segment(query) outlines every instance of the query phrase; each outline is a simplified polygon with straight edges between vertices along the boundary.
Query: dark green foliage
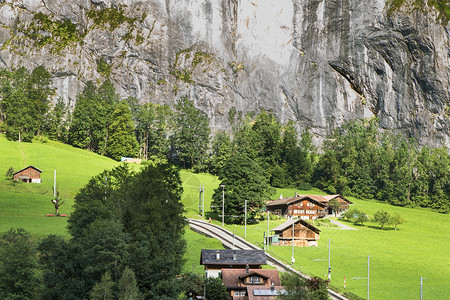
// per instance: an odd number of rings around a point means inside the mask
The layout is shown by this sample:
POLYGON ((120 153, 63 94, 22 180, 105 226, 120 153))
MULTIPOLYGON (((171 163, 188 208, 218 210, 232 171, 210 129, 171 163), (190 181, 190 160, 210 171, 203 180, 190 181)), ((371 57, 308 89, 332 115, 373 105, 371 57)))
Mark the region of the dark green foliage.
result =
POLYGON ((134 129, 131 112, 125 100, 122 100, 116 107, 112 114, 111 119, 112 119, 108 129, 108 135, 106 150, 106 155, 116 160, 120 160, 121 157, 135 157, 138 153, 138 144, 134 133, 134 129))
POLYGON ((43 129, 43 133, 51 139, 56 141, 67 142, 68 138, 68 130, 70 122, 70 114, 69 107, 64 103, 63 99, 59 98, 56 103, 54 107, 45 115, 45 121, 43 129))
POLYGON ((15 173, 13 167, 9 167, 5 174, 5 178, 9 180, 12 180, 13 178, 13 174, 15 173))
POLYGON ((101 86, 97 88, 94 83, 90 81, 86 85, 82 93, 78 95, 76 105, 73 113, 73 117, 69 132, 69 143, 77 147, 93 151, 103 155, 105 152, 108 139, 109 127, 112 121, 111 117, 116 105, 119 101, 119 96, 115 93, 115 89, 110 81, 105 81, 101 86))
POLYGON ((136 300, 140 299, 139 290, 137 286, 137 282, 133 270, 127 267, 125 267, 125 269, 119 281, 119 300, 136 300))
POLYGON ((329 202, 329 207, 331 207, 332 208, 335 215, 336 218, 338 211, 339 213, 340 208, 340 204, 338 200, 336 199, 334 199, 329 202))
POLYGON ((318 277, 313 277, 308 280, 308 287, 312 294, 312 299, 315 300, 327 300, 331 298, 328 295, 328 282, 318 277))
POLYGON ((206 287, 205 286, 206 292, 206 299, 223 300, 228 300, 230 299, 230 295, 227 291, 225 286, 221 278, 215 278, 209 277, 211 278, 207 278, 205 283, 206 287))
POLYGON ((37 263, 35 246, 27 232, 22 229, 11 229, 0 236, 0 299, 37 299, 39 286, 39 281, 36 272, 37 263))
POLYGON ((381 211, 377 211, 374 215, 374 221, 381 225, 381 230, 385 227, 383 226, 390 224, 391 218, 390 213, 384 210, 379 210, 381 211))
POLYGON ((137 299, 141 296, 147 300, 166 296, 173 299, 179 293, 175 277, 181 270, 185 245, 183 238, 184 230, 183 207, 180 200, 182 194, 181 181, 177 169, 166 163, 145 165, 138 173, 132 173, 127 165, 122 165, 110 171, 105 171, 92 179, 75 197, 74 211, 69 219, 69 229, 72 239, 67 241, 55 236, 50 236, 43 240, 39 248, 46 288, 45 293, 47 299, 82 299, 90 296, 97 299, 99 295, 112 295, 113 299, 137 299))
POLYGON ((232 154, 232 144, 229 135, 222 131, 215 135, 212 145, 212 153, 210 162, 211 172, 212 174, 220 176, 222 172, 226 162, 232 154))
POLYGON ((308 288, 308 284, 307 280, 297 274, 291 273, 285 272, 287 273, 283 273, 281 277, 282 285, 285 286, 285 292, 279 295, 277 299, 286 300, 309 299, 313 299, 308 288))
POLYGON ((356 224, 360 223, 363 227, 364 225, 364 223, 368 221, 368 217, 366 213, 357 209, 351 209, 342 214, 342 216, 343 218, 349 221, 353 221, 356 224))
POLYGON ((22 141, 31 141, 34 136, 40 133, 44 125, 44 115, 47 114, 50 97, 53 93, 51 86, 51 77, 44 67, 40 66, 34 69, 31 74, 23 67, 12 72, 5 70, 0 70, 0 102, 2 117, 4 123, 2 125, 8 139, 22 141))
POLYGON ((109 271, 107 271, 102 277, 100 281, 101 282, 96 283, 92 290, 90 294, 90 299, 93 300, 111 300, 115 299, 113 293, 113 289, 114 283, 111 278, 109 271))
POLYGON ((171 159, 183 168, 201 170, 204 165, 206 157, 206 152, 208 148, 210 131, 209 127, 209 120, 206 114, 194 106, 193 102, 189 100, 187 96, 180 99, 175 106, 176 112, 176 129, 174 134, 171 138, 171 159))
MULTIPOLYGON (((262 208, 264 204, 264 200, 269 198, 273 192, 272 188, 269 186, 268 181, 261 169, 255 161, 251 159, 245 154, 230 156, 225 165, 221 177, 221 185, 225 185, 225 221, 228 223, 242 223, 244 220, 245 200, 248 200, 247 205, 247 216, 250 220, 255 217, 258 210, 262 208)), ((222 188, 220 187, 214 191, 212 204, 214 213, 222 214, 222 188)))
POLYGON ((204 277, 198 274, 194 273, 189 273, 184 275, 182 279, 180 284, 181 286, 181 290, 186 296, 187 297, 192 297, 192 299, 196 299, 197 296, 203 296, 204 290, 204 277))
POLYGON ((448 0, 416 0, 412 1, 412 0, 408 1, 402 0, 390 0, 387 4, 388 9, 387 11, 389 15, 393 14, 397 11, 403 6, 405 6, 408 4, 415 10, 420 10, 424 13, 426 8, 430 8, 432 7, 437 10, 439 13, 438 19, 442 20, 443 25, 447 25, 447 24, 450 19, 450 8, 448 0))
POLYGON ((148 103, 141 105, 138 104, 137 99, 131 97, 127 99, 131 109, 136 129, 136 134, 140 149, 140 157, 147 159, 152 155, 160 157, 167 157, 169 149, 168 134, 173 130, 175 126, 173 118, 174 114, 168 105, 161 105, 148 103))

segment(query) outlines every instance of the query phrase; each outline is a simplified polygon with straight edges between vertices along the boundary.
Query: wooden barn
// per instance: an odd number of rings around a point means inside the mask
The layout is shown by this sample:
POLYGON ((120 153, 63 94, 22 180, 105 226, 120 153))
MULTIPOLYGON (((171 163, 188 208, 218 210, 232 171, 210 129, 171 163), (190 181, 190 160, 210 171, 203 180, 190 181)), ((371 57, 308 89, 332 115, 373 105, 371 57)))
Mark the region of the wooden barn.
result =
POLYGON ((332 199, 337 199, 340 204, 340 208, 338 213, 347 210, 352 202, 340 195, 330 195, 326 196, 318 195, 297 195, 293 197, 283 198, 270 201, 266 204, 267 209, 272 213, 283 216, 287 218, 296 217, 303 219, 308 219, 310 220, 325 216, 333 213, 333 210, 329 203, 332 199))
POLYGON ((44 172, 43 171, 31 165, 14 173, 13 176, 14 180, 16 180, 28 183, 41 183, 40 173, 44 172))
POLYGON ((318 241, 320 237, 320 230, 306 221, 301 219, 292 219, 278 226, 271 230, 275 233, 272 237, 272 244, 275 245, 288 246, 292 246, 292 242, 294 241, 294 246, 301 247, 318 246, 318 241), (292 236, 294 231, 294 237, 292 236))

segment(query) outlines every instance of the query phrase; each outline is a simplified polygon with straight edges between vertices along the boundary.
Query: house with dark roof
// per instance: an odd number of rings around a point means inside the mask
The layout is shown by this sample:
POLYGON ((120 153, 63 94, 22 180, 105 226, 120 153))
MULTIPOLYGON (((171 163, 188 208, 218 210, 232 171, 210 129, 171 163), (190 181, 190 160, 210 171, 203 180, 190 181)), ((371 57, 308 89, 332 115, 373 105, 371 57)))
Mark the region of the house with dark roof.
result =
POLYGON ((318 246, 318 241, 320 238, 320 230, 311 224, 304 220, 300 219, 292 219, 270 230, 274 232, 274 234, 271 238, 273 245, 292 246, 292 242, 293 244, 298 247, 318 246))
POLYGON ((231 296, 235 300, 243 300, 276 299, 279 292, 284 291, 284 287, 281 286, 278 270, 274 269, 222 269, 222 274, 221 272, 223 282, 231 296))
POLYGON ((340 208, 338 213, 347 210, 352 202, 340 195, 330 195, 326 196, 318 195, 297 195, 293 197, 282 198, 270 201, 267 202, 266 207, 270 212, 283 216, 287 218, 296 217, 303 219, 314 219, 324 217, 329 214, 333 213, 333 209, 328 203, 335 198, 340 204, 340 208))
POLYGON ((40 173, 44 172, 43 171, 31 165, 18 171, 13 174, 14 181, 15 180, 20 181, 28 183, 41 183, 40 173))
POLYGON ((218 277, 223 269, 242 269, 247 267, 253 269, 260 269, 262 265, 266 265, 267 263, 264 250, 239 250, 225 249, 223 250, 201 249, 200 265, 204 265, 206 273, 208 277, 218 277))

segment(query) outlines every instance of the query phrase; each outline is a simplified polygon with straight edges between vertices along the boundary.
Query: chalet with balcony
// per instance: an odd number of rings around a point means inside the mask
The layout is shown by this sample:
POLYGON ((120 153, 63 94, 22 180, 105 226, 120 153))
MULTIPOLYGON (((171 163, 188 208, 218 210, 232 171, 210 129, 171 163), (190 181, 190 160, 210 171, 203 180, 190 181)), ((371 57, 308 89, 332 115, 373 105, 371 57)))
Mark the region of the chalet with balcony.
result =
POLYGON ((247 268, 245 269, 222 269, 222 278, 223 282, 230 294, 232 299, 237 300, 260 300, 265 299, 269 300, 276 299, 278 294, 284 292, 284 288, 281 284, 279 276, 278 270, 274 269, 253 269, 247 268))
POLYGON ((41 183, 40 173, 44 172, 43 171, 31 165, 18 171, 13 174, 14 181, 15 180, 20 181, 28 183, 41 183))
POLYGON ((292 219, 272 229, 274 233, 272 237, 272 245, 291 246, 294 242, 294 246, 301 247, 318 246, 318 241, 320 238, 320 230, 311 224, 304 220, 300 219, 292 219))
POLYGON ((342 196, 340 195, 330 195, 326 196, 318 195, 297 195, 293 197, 282 198, 270 201, 265 205, 270 212, 289 218, 295 217, 312 220, 320 217, 324 217, 329 214, 333 213, 333 210, 329 203, 332 199, 337 199, 341 205, 339 211, 339 213, 348 209, 351 202, 342 196))
POLYGON ((219 277, 223 269, 244 269, 247 267, 251 269, 261 269, 263 265, 267 264, 266 258, 264 250, 238 250, 226 249, 222 250, 202 249, 201 252, 200 264, 205 266, 205 270, 208 277, 219 277))

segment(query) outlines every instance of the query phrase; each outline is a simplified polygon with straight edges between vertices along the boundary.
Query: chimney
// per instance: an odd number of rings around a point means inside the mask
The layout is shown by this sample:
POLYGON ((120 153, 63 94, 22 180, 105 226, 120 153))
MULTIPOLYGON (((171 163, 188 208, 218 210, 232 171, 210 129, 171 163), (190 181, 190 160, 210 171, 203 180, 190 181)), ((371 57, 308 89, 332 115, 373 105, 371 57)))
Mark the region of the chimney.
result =
POLYGON ((233 252, 233 260, 235 261, 237 258, 237 253, 235 249, 233 252))
POLYGON ((246 264, 246 273, 249 273, 249 266, 250 265, 246 264))
POLYGON ((280 199, 284 198, 283 197, 281 193, 280 195, 280 199))
POLYGON ((274 289, 274 283, 272 281, 271 288, 272 292, 274 289))
POLYGON ((220 254, 219 250, 217 250, 216 255, 216 260, 220 260, 220 254))
POLYGON ((295 195, 296 198, 298 196, 298 192, 296 190, 295 195))

